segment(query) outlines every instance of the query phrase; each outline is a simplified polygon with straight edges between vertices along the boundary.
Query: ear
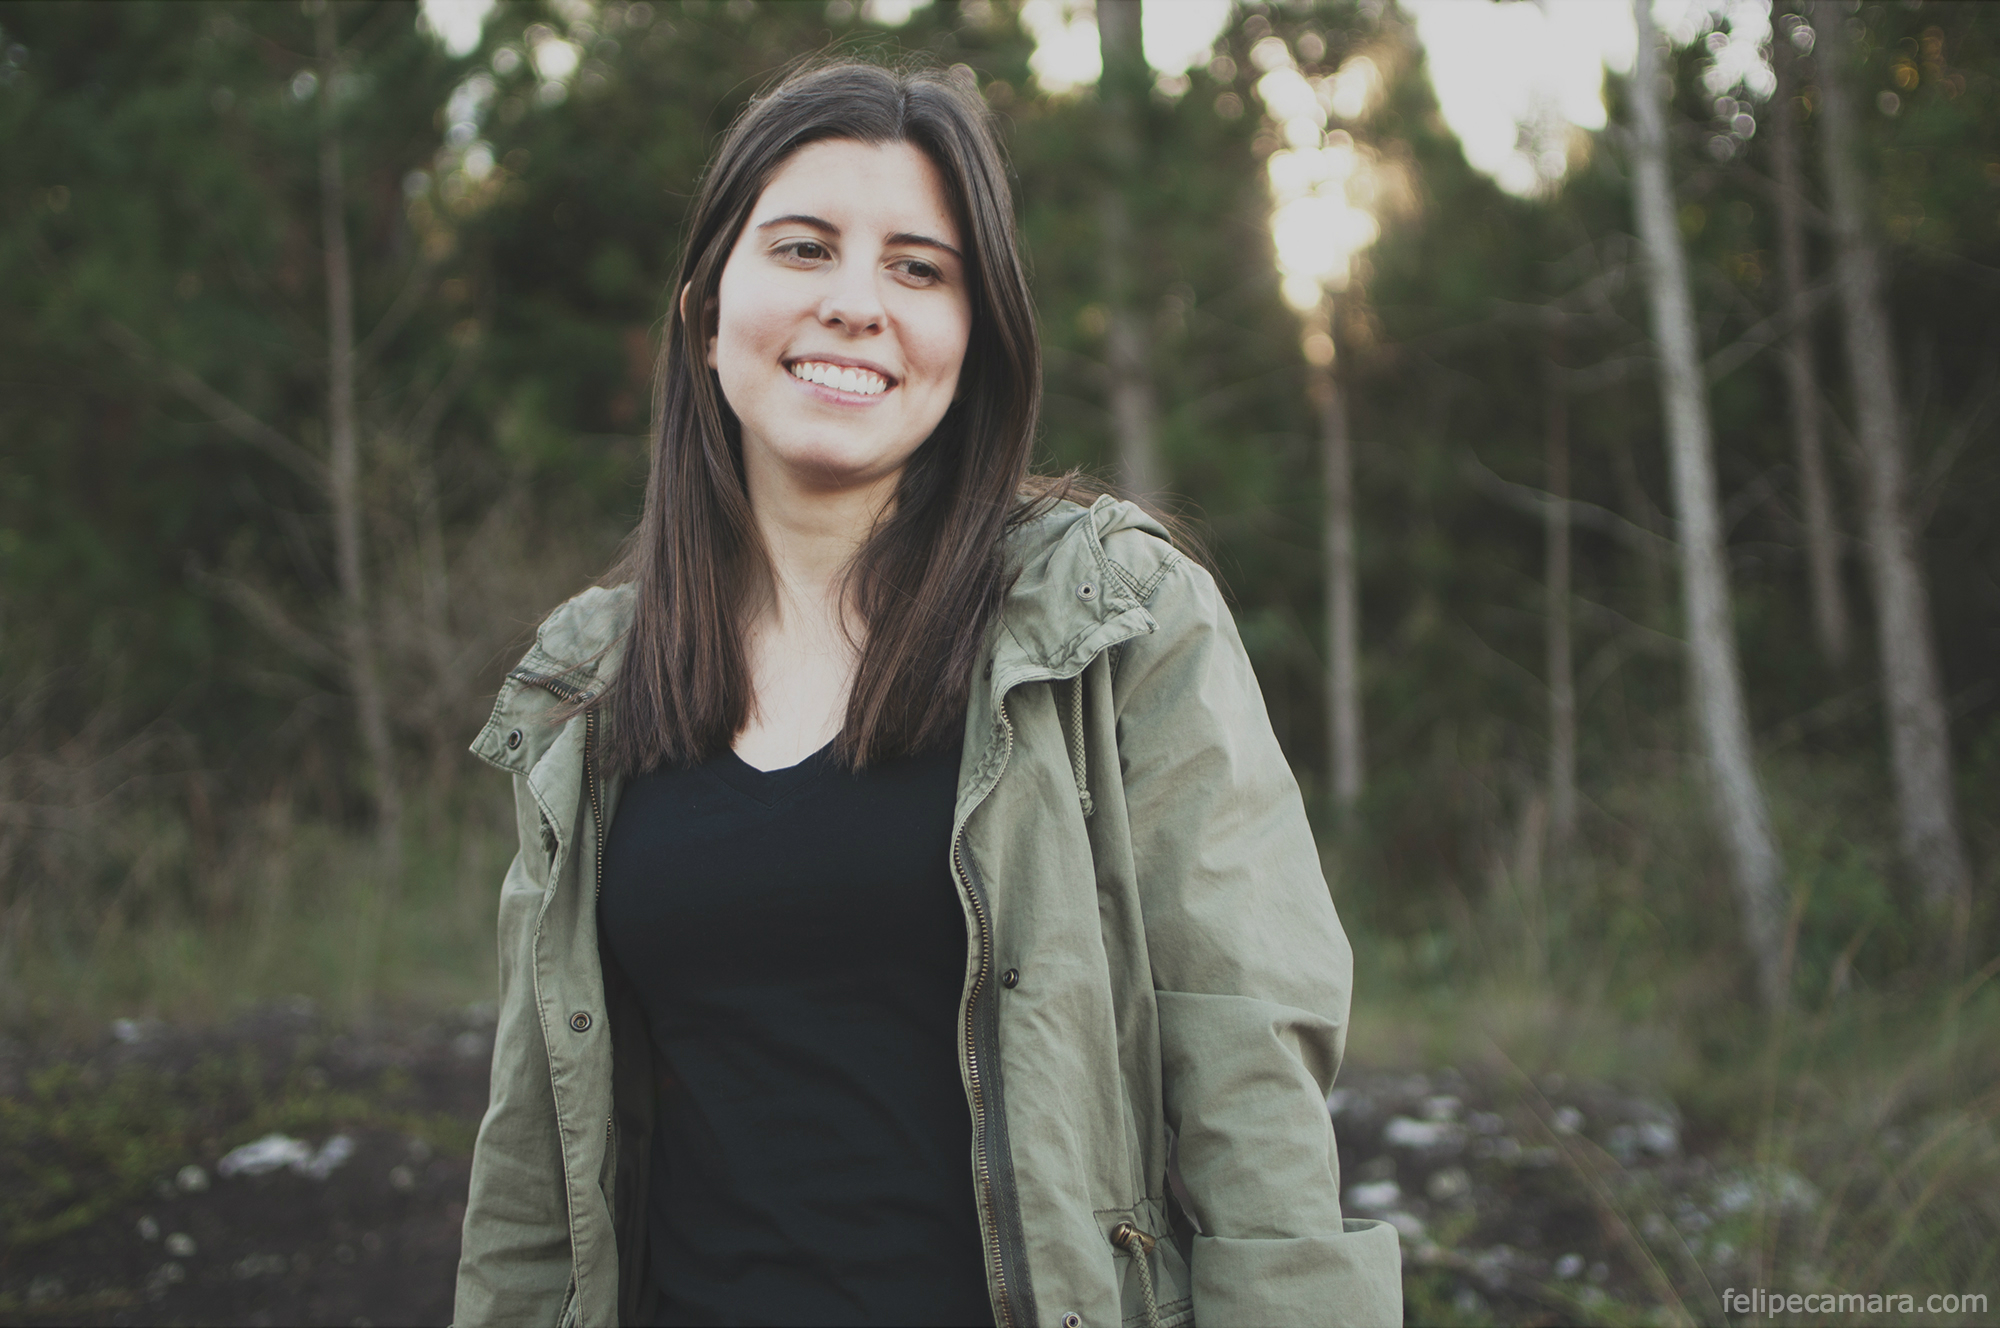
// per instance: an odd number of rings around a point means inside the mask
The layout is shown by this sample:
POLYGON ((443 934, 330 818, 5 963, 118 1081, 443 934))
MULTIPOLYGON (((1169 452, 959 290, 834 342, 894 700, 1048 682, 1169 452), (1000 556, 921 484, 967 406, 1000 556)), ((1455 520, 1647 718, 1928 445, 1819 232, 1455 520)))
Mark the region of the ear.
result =
MULTIPOLYGON (((695 320, 695 294, 691 282, 684 285, 679 300, 680 311, 684 328, 692 328, 695 320)), ((716 338, 712 326, 706 339, 706 361, 711 370, 716 368, 716 338)), ((705 311, 712 321, 718 303, 712 299, 707 301, 705 311)))

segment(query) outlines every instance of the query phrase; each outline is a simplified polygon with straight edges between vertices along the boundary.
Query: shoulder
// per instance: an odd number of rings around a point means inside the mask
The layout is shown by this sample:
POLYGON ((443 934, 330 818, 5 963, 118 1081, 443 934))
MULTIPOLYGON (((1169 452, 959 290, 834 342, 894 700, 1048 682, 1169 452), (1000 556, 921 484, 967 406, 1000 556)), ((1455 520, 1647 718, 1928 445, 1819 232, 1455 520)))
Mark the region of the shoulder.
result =
POLYGON ((597 667, 619 652, 632 621, 636 599, 635 585, 627 583, 611 587, 593 586, 567 600, 548 615, 537 629, 535 644, 521 662, 523 667, 542 667, 558 672, 583 671, 600 672, 597 667))
POLYGON ((1008 537, 1010 559, 1027 581, 1039 580, 1039 573, 1068 564, 1081 572, 1094 562, 1111 580, 1104 588, 1108 598, 1147 604, 1179 568, 1196 572, 1195 581, 1212 585, 1212 580, 1172 544, 1168 530, 1157 518, 1135 503, 1104 494, 1087 507, 1069 499, 1058 500, 1011 528, 1008 537))
POLYGON ((1174 547, 1164 532, 1137 527, 1121 527, 1099 537, 1107 567, 1141 604, 1151 606, 1162 592, 1171 596, 1215 590, 1213 579, 1198 564, 1174 547))

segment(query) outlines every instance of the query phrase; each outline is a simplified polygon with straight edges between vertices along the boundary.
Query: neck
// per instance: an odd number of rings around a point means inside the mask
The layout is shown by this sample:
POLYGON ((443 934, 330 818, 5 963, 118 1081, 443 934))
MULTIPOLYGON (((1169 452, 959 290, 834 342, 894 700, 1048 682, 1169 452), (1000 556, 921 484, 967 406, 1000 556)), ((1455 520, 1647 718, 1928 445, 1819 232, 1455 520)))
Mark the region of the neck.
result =
POLYGON ((843 600, 843 579, 852 559, 893 503, 898 474, 890 474, 853 487, 810 487, 783 473, 766 474, 754 466, 747 468, 746 484, 754 518, 770 563, 769 597, 757 616, 773 624, 835 627, 850 604, 843 600))

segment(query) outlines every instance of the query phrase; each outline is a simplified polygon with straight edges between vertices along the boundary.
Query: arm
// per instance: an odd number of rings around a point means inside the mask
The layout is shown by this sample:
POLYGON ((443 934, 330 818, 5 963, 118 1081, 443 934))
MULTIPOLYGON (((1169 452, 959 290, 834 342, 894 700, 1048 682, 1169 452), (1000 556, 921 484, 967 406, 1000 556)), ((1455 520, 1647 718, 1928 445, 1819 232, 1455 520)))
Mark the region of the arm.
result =
POLYGON ((1270 727, 1253 673, 1220 593, 1207 573, 1182 560, 1147 603, 1159 630, 1127 645, 1115 680, 1120 754, 1159 1015, 1166 1120, 1179 1136, 1179 1167, 1204 1235, 1196 1237, 1192 1270, 1195 1318, 1211 1328, 1227 1324, 1400 1324, 1400 1259, 1396 1233, 1381 1222, 1342 1222, 1335 1137, 1325 1102, 1342 1055, 1351 985, 1351 953, 1328 894, 1297 786, 1270 727))
POLYGON ((534 942, 546 886, 547 859, 540 842, 541 816, 524 776, 515 776, 515 791, 520 847, 503 881, 499 910, 499 1002, 489 1107, 482 1121, 475 1146, 455 1298, 454 1322, 462 1327, 481 1324, 558 1324, 573 1270, 560 1145, 545 1042, 535 999, 534 942))

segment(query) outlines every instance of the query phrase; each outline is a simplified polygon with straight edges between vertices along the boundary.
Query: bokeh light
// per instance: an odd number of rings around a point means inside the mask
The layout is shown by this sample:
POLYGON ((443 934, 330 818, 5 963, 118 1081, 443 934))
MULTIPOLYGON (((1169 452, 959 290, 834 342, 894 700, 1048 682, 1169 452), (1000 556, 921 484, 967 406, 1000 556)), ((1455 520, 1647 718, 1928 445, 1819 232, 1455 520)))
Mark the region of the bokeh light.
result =
POLYGON ((1266 176, 1272 200, 1271 228, 1284 298, 1296 311, 1307 313, 1319 307, 1324 290, 1343 290, 1351 279, 1352 258, 1380 237, 1380 223, 1369 205, 1378 192, 1379 159, 1333 121, 1360 122, 1375 108, 1386 86, 1379 64, 1369 54, 1354 54, 1332 74, 1308 79, 1283 41, 1274 36, 1260 39, 1250 51, 1251 64, 1262 72, 1256 84, 1257 93, 1285 145, 1266 158, 1266 176))
POLYGON ((439 40, 449 54, 462 59, 478 48, 483 35, 484 25, 495 7, 496 0, 421 0, 420 23, 439 40))
MULTIPOLYGON (((1540 3, 1469 3, 1465 0, 1402 0, 1415 20, 1441 114, 1461 143, 1468 163, 1517 197, 1539 196, 1557 187, 1588 148, 1588 133, 1605 128, 1604 72, 1629 73, 1634 59, 1635 36, 1629 7, 1614 0, 1544 0, 1540 3)), ((1761 101, 1776 85, 1763 50, 1770 37, 1770 0, 1654 0, 1654 24, 1678 47, 1705 37, 1711 62, 1703 74, 1704 84, 1717 95, 1739 86, 1761 101)))

